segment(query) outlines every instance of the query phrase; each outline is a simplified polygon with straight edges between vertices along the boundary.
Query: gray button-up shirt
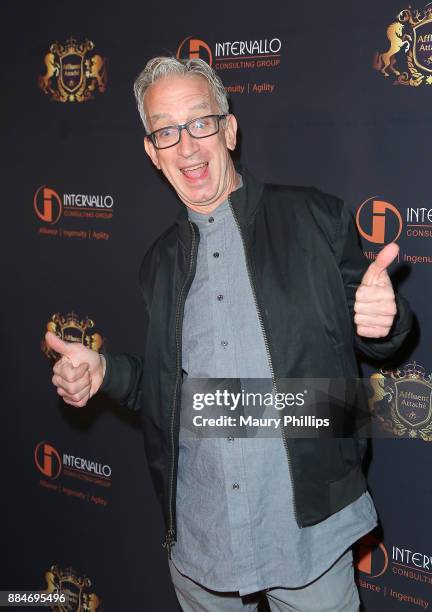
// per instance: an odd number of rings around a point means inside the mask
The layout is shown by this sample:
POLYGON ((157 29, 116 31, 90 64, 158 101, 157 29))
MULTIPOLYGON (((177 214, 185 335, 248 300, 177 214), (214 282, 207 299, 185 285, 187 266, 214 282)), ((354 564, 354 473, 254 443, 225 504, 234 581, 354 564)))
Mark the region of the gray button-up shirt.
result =
MULTIPOLYGON (((281 436, 270 438, 190 438, 181 427, 179 442, 179 459, 177 489, 177 541, 172 550, 172 559, 178 570, 203 586, 218 591, 238 591, 242 595, 277 586, 291 588, 303 586, 319 576, 355 541, 376 526, 376 512, 368 492, 353 503, 317 525, 299 529, 294 517, 292 490, 286 454, 281 436)), ((183 370, 192 378, 271 378, 267 355, 247 270, 242 240, 227 200, 208 216, 188 210, 190 218, 199 228, 200 236, 196 274, 186 301, 183 328, 182 359, 183 370)))

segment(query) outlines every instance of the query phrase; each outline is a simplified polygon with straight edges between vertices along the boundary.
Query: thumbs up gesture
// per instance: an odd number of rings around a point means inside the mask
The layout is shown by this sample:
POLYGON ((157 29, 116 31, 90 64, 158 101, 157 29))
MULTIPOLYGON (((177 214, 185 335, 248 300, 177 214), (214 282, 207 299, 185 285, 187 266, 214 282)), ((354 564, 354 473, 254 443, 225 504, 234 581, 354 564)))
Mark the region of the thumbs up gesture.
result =
POLYGON ((357 334, 369 338, 379 338, 387 336, 393 323, 394 318, 397 312, 395 297, 391 281, 387 272, 389 266, 398 255, 399 247, 394 242, 385 246, 379 253, 375 261, 370 264, 363 277, 360 285, 357 290, 354 307, 355 314, 354 321, 357 327, 357 334))
POLYGON ((79 343, 65 342, 51 332, 47 332, 45 338, 47 345, 61 356, 54 366, 52 382, 57 388, 57 392, 67 404, 82 408, 98 390, 102 383, 105 371, 105 360, 103 356, 79 343))

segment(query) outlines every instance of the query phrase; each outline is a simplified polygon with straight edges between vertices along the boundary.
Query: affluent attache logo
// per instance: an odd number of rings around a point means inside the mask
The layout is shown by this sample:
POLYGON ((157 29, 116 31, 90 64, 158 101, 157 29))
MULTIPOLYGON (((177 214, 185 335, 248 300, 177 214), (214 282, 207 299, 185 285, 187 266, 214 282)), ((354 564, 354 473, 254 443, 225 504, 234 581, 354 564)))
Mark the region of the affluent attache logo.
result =
POLYGON ((93 99, 95 91, 102 93, 106 91, 107 76, 106 59, 100 55, 92 52, 95 46, 93 42, 89 40, 80 43, 72 37, 67 40, 65 46, 57 42, 50 45, 49 51, 45 56, 44 61, 46 70, 44 75, 40 75, 37 83, 44 93, 51 96, 52 100, 60 102, 83 102, 93 99))
POLYGON ((424 367, 414 362, 406 365, 401 369, 390 371, 382 370, 369 378, 374 395, 369 400, 370 413, 380 422, 382 430, 398 437, 418 438, 428 442, 432 442, 432 374, 427 375, 424 367))
POLYGON ((393 84, 398 85, 407 85, 417 87, 421 85, 432 85, 432 3, 428 3, 421 11, 410 7, 403 10, 397 15, 396 20, 387 27, 387 37, 390 44, 386 51, 375 53, 373 67, 386 77, 394 77, 393 84))
MULTIPOLYGON (((61 339, 67 342, 77 342, 82 344, 86 347, 98 352, 103 344, 103 337, 98 333, 88 333, 94 328, 95 324, 93 320, 87 317, 80 319, 76 313, 72 312, 64 316, 59 313, 54 314, 48 322, 46 328, 49 331, 55 334, 61 339)), ((44 339, 42 339, 41 347, 46 356, 50 358, 57 358, 57 354, 48 347, 44 339)))
POLYGON ((74 569, 70 567, 63 570, 58 565, 53 565, 45 574, 45 578, 47 585, 45 593, 49 594, 54 593, 63 593, 66 597, 67 604, 56 604, 50 608, 55 612, 102 612, 102 601, 96 593, 91 592, 92 582, 88 577, 80 576, 74 569))

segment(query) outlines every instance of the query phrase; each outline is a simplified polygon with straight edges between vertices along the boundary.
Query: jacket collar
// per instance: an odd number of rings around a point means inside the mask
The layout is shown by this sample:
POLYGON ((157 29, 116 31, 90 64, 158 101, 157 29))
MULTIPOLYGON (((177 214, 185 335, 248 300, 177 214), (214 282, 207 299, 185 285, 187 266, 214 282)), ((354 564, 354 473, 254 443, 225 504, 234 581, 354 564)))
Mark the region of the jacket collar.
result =
MULTIPOLYGON (((245 168, 240 164, 235 164, 236 170, 242 176, 243 182, 243 187, 231 193, 230 196, 231 204, 241 226, 245 226, 249 224, 253 218, 258 207, 265 186, 258 180, 245 168)), ((189 221, 186 206, 181 203, 181 208, 177 217, 176 224, 178 228, 178 232, 179 238, 185 248, 190 249, 191 235, 189 225, 189 221)))

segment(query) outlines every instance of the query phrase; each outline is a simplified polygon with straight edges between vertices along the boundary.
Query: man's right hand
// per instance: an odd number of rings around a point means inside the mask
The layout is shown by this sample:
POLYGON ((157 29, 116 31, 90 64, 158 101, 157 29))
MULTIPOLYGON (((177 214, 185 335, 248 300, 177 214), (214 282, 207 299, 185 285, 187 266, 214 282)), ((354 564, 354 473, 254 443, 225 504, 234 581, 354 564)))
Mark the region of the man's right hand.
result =
POLYGON ((65 342, 51 332, 47 332, 45 338, 47 346, 62 356, 54 365, 52 382, 57 388, 57 392, 65 402, 73 406, 82 407, 86 405, 89 400, 99 389, 102 383, 106 366, 104 357, 97 352, 87 348, 80 343, 65 342))

